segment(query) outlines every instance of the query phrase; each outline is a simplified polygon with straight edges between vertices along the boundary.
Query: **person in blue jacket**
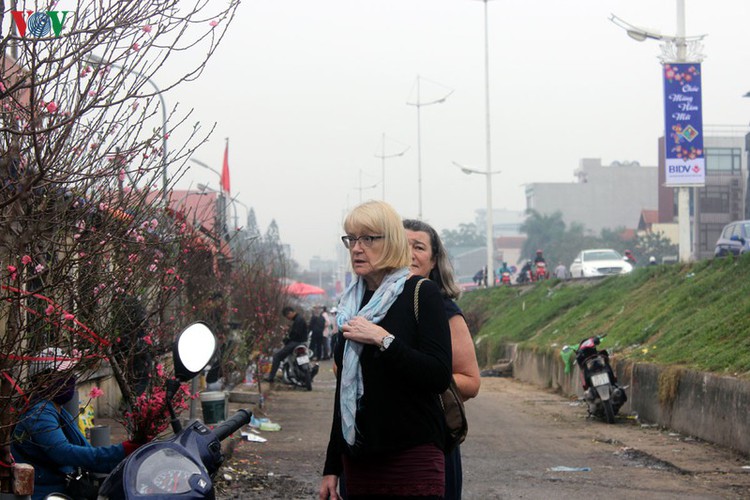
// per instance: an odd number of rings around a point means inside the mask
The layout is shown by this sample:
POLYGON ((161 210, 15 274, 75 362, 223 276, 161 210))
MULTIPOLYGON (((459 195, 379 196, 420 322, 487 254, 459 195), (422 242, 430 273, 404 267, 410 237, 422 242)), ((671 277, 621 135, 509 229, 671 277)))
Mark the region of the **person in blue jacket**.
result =
POLYGON ((76 395, 75 376, 71 370, 75 363, 75 359, 66 355, 61 349, 47 348, 36 356, 28 369, 31 383, 29 405, 20 416, 14 430, 11 451, 13 457, 17 462, 28 463, 34 467, 35 477, 33 500, 41 499, 51 493, 64 493, 66 489, 66 476, 75 472, 78 467, 91 472, 108 473, 122 460, 141 445, 130 441, 104 447, 93 447, 81 433, 73 417, 62 407, 76 395))

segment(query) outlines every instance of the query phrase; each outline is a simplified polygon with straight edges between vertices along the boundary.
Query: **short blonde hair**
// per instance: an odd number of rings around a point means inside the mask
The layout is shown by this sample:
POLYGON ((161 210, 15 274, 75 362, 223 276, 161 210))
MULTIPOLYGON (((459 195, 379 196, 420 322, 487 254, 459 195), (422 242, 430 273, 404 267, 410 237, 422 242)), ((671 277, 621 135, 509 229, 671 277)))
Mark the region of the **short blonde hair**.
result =
POLYGON ((409 266, 411 262, 411 254, 408 242, 401 218, 392 206, 382 201, 372 200, 363 203, 354 208, 346 217, 343 225, 344 231, 348 234, 358 233, 360 236, 365 234, 382 235, 384 244, 383 251, 379 260, 372 265, 377 269, 391 270, 409 266))

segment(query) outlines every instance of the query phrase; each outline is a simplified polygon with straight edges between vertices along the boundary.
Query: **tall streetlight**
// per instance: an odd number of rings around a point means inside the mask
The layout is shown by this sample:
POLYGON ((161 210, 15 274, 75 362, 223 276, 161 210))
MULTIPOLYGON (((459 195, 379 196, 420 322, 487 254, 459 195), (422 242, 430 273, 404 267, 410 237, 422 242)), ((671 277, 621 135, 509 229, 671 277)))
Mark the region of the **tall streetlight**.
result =
POLYGON ((492 229, 492 206, 491 189, 492 175, 501 173, 498 171, 483 171, 470 168, 453 161, 452 163, 467 175, 474 174, 484 175, 486 178, 486 183, 488 187, 487 192, 487 201, 486 199, 487 211, 486 217, 487 225, 487 231, 486 246, 487 258, 486 262, 487 268, 487 286, 494 286, 494 243, 492 229))
POLYGON ((133 69, 128 69, 113 63, 105 61, 102 58, 92 54, 88 54, 88 59, 92 62, 99 65, 105 65, 124 70, 131 74, 145 79, 155 90, 156 94, 159 98, 162 112, 162 190, 162 196, 166 201, 167 186, 168 182, 167 175, 167 138, 168 134, 167 129, 167 118, 166 103, 161 90, 149 77, 133 69))
POLYGON ((422 177, 421 154, 421 107, 429 105, 442 103, 454 92, 451 90, 441 98, 430 101, 424 102, 421 101, 420 90, 420 84, 421 76, 417 75, 416 102, 407 102, 407 105, 415 106, 417 110, 418 154, 418 219, 422 220, 422 177))
MULTIPOLYGON (((693 36, 689 37, 686 36, 684 0, 676 0, 677 27, 675 36, 667 36, 652 32, 633 25, 612 14, 610 20, 625 31, 633 39, 640 42, 650 39, 662 42, 661 47, 662 54, 659 59, 664 63, 671 62, 677 63, 694 62, 701 62, 703 58, 701 51, 702 47, 700 43, 706 35, 693 36)), ((682 263, 691 260, 692 252, 689 202, 690 192, 688 186, 677 186, 678 192, 678 212, 679 258, 682 263)))
POLYGON ((393 158, 402 156, 409 150, 409 145, 400 152, 387 155, 385 151, 385 141, 386 137, 385 133, 382 134, 381 149, 381 154, 376 153, 374 156, 381 159, 382 179, 382 200, 385 201, 385 160, 389 158, 393 158))
MULTIPOLYGON (((487 202, 486 225, 487 267, 488 286, 494 286, 494 229, 492 199, 492 173, 499 173, 491 171, 491 143, 490 98, 489 71, 489 38, 488 15, 488 4, 489 0, 481 0, 484 4, 484 49, 485 83, 485 111, 486 169, 484 173, 486 177, 486 192, 487 202)), ((454 162, 460 168, 466 173, 481 173, 462 166, 454 162)))

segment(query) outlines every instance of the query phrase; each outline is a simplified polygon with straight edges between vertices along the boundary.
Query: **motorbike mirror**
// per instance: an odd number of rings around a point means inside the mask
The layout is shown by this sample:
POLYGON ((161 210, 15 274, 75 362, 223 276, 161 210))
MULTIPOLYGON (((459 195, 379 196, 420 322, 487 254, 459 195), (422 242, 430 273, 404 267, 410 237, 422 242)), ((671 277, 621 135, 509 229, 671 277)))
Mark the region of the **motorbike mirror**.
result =
POLYGON ((178 336, 174 344, 173 352, 173 356, 175 368, 175 375, 177 379, 184 382, 190 380, 203 370, 213 356, 216 346, 216 340, 214 334, 204 322, 196 322, 185 328, 178 336))

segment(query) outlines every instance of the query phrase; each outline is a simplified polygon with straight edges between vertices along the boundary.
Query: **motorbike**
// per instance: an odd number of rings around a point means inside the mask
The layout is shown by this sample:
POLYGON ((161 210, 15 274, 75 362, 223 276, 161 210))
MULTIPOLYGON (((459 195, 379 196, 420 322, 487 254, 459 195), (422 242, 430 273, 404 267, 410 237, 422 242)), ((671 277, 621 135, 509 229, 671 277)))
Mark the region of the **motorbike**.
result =
POLYGON ((548 279, 549 275, 547 271, 546 265, 545 261, 536 263, 536 267, 534 275, 535 281, 540 281, 548 279))
POLYGON ((527 262, 520 270, 516 278, 516 283, 521 284, 532 283, 534 280, 534 274, 532 271, 532 267, 530 263, 531 262, 527 262))
POLYGON ((282 362, 280 366, 284 382, 290 385, 304 388, 310 392, 312 389, 312 381, 319 371, 319 364, 311 362, 312 353, 307 343, 299 343, 292 351, 282 362))
POLYGON ((198 420, 192 422, 184 429, 175 414, 171 399, 180 387, 180 383, 189 381, 203 370, 213 355, 216 345, 215 336, 205 324, 199 322, 191 325, 181 332, 174 345, 173 351, 175 378, 167 381, 165 404, 169 412, 173 435, 169 438, 145 444, 126 458, 106 477, 99 490, 98 500, 142 499, 159 500, 178 497, 188 499, 215 499, 215 493, 212 479, 224 460, 220 442, 251 421, 252 413, 247 409, 241 409, 229 419, 211 429, 198 420))
POLYGON ((501 274, 501 284, 510 286, 511 284, 511 273, 508 271, 506 271, 501 274))
MULTIPOLYGON (((582 340, 574 351, 577 363, 580 369, 581 382, 584 390, 584 399, 587 404, 589 414, 603 419, 610 424, 615 423, 615 416, 628 398, 625 392, 626 386, 620 388, 609 362, 609 356, 607 350, 598 350, 597 347, 607 334, 602 334, 582 340)), ((563 350, 573 348, 564 345, 563 350)))

